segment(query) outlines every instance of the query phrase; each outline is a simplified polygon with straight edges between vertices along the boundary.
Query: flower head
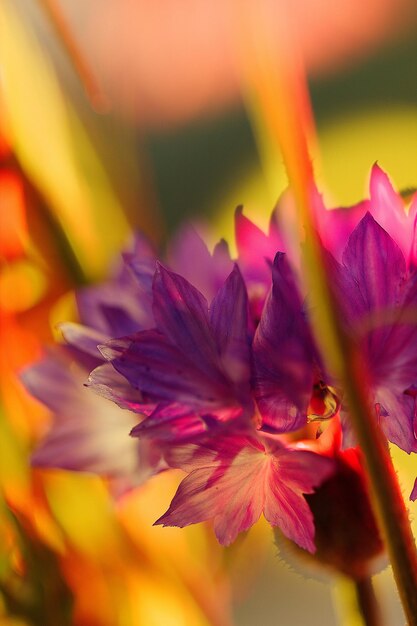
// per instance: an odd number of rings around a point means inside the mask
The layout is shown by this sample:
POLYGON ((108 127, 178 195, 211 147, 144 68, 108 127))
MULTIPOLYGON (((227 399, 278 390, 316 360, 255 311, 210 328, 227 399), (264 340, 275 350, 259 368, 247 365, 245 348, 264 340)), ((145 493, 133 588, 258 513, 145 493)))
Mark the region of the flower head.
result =
MULTIPOLYGON (((53 410, 55 417, 50 433, 33 460, 64 466, 113 474, 149 475, 164 467, 180 468, 187 473, 168 510, 156 523, 181 526, 212 519, 219 542, 229 544, 263 514, 270 524, 307 551, 314 552, 315 521, 323 527, 323 517, 333 520, 334 501, 349 502, 343 493, 351 488, 359 497, 358 517, 368 529, 374 527, 360 466, 360 450, 340 450, 340 434, 330 450, 325 448, 321 427, 309 427, 317 442, 300 443, 309 422, 332 419, 339 430, 338 413, 342 416, 344 449, 354 445, 343 385, 324 358, 318 337, 310 322, 315 313, 308 294, 301 291, 294 245, 286 246, 274 215, 267 235, 237 210, 236 217, 237 260, 233 261, 223 240, 211 252, 193 229, 185 229, 170 246, 165 263, 156 262, 154 249, 138 235, 133 250, 124 254, 125 267, 107 284, 78 294, 81 323, 61 326, 69 347, 59 350, 59 358, 72 359, 70 368, 58 366, 58 351, 49 361, 34 367, 26 378, 29 389, 53 410), (80 385, 80 376, 91 369, 86 389, 80 385), (118 437, 112 452, 105 434, 118 437), (80 416, 93 411, 95 416, 85 423, 80 416), (64 408, 59 398, 69 398, 64 408)), ((408 452, 417 452, 417 328, 416 199, 407 214, 401 197, 394 193, 386 175, 375 165, 371 179, 371 198, 351 209, 326 210, 316 194, 316 219, 331 290, 344 334, 362 355, 363 384, 385 437, 408 452)), ((329 559, 319 530, 315 536, 323 562, 329 559)), ((348 533, 342 552, 351 541, 364 556, 361 542, 348 533)), ((379 537, 365 559, 381 551, 379 537)))
MULTIPOLYGON (((387 177, 378 166, 374 166, 371 178, 371 199, 351 209, 326 210, 317 203, 317 221, 331 288, 342 326, 348 340, 356 346, 362 357, 363 381, 383 431, 388 439, 409 453, 417 451, 417 414, 416 410, 417 366, 417 273, 415 265, 415 198, 407 214, 402 198, 394 192, 387 177)), ((254 341, 255 391, 264 426, 280 433, 298 429, 312 417, 311 412, 318 391, 328 399, 315 417, 329 418, 341 408, 344 418, 345 446, 353 445, 347 406, 343 398, 343 388, 337 377, 321 362, 319 338, 312 339, 308 317, 315 314, 309 306, 308 292, 303 303, 299 287, 285 255, 277 255, 272 271, 273 285, 263 310, 254 341)))

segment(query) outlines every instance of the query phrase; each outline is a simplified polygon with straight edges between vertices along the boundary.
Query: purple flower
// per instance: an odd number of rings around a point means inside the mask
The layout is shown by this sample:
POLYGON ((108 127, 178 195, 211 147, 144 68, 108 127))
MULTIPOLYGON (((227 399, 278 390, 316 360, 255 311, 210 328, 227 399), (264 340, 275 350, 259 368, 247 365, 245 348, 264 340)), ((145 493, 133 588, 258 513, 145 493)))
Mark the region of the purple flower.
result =
POLYGON ((202 294, 185 279, 159 264, 153 280, 153 310, 156 328, 109 341, 100 348, 103 355, 128 382, 143 395, 144 401, 156 409, 133 433, 145 432, 171 438, 185 437, 202 432, 213 426, 239 418, 251 417, 253 406, 250 394, 250 350, 248 334, 248 305, 245 285, 236 265, 208 308, 208 303, 202 294))
MULTIPOLYGON (((349 340, 354 343, 361 354, 364 374, 363 383, 366 387, 382 428, 388 439, 409 453, 417 451, 416 389, 417 385, 417 275, 413 257, 415 235, 404 234, 403 230, 414 225, 414 207, 407 216, 401 198, 395 194, 395 203, 389 206, 395 217, 383 217, 393 193, 386 176, 375 165, 371 182, 371 199, 366 205, 395 231, 396 242, 367 211, 350 230, 364 207, 334 212, 335 217, 321 218, 321 238, 331 244, 333 236, 340 243, 351 229, 342 253, 335 259, 328 251, 325 255, 330 283, 343 327, 349 340), (322 228, 327 223, 328 230, 322 228)), ((295 430, 305 424, 308 415, 321 396, 325 418, 329 416, 326 405, 336 413, 341 401, 344 418, 345 445, 354 444, 349 427, 348 408, 343 401, 343 388, 335 376, 325 371, 312 340, 295 280, 283 255, 277 255, 273 270, 273 286, 264 308, 254 341, 255 391, 265 430, 271 428, 276 432, 295 430)))
MULTIPOLYGON (((52 411, 52 422, 49 430, 33 455, 33 464, 99 473, 113 478, 113 484, 118 491, 134 485, 161 468, 159 449, 151 439, 138 441, 129 437, 129 432, 142 421, 145 414, 153 413, 153 418, 162 429, 168 412, 175 413, 175 406, 158 406, 157 412, 155 402, 149 405, 139 392, 104 359, 97 347, 114 337, 118 337, 155 327, 155 321, 152 309, 153 293, 152 285, 156 266, 155 250, 144 237, 137 233, 130 250, 123 254, 123 264, 115 270, 112 278, 100 285, 81 289, 76 294, 80 323, 64 323, 59 326, 69 347, 50 350, 42 361, 27 369, 22 376, 24 383, 31 393, 52 411), (85 388, 88 372, 95 368, 87 383, 101 398, 85 388), (122 411, 108 400, 112 401, 127 411, 122 411)), ((184 246, 194 253, 198 252, 203 276, 209 292, 222 284, 233 266, 225 243, 220 243, 211 256, 204 243, 194 230, 189 229, 179 235, 176 245, 171 246, 169 254, 172 264, 184 270, 194 267, 192 256, 183 254, 184 246)), ((184 425, 188 432, 191 428, 190 423, 196 416, 189 415, 184 425)), ((176 420, 176 429, 181 426, 180 420, 176 420)), ((217 416, 222 417, 220 409, 217 416)))
MULTIPOLYGON (((77 294, 81 322, 61 325, 68 346, 55 351, 24 374, 26 386, 54 412, 51 430, 34 455, 34 463, 97 472, 132 486, 167 465, 188 472, 168 510, 156 523, 183 526, 212 518, 220 543, 229 544, 263 514, 269 522, 305 549, 314 551, 314 519, 303 494, 312 493, 335 469, 329 456, 286 444, 277 434, 299 430, 310 420, 333 418, 341 408, 345 446, 353 443, 342 383, 322 360, 318 336, 313 337, 309 319, 314 313, 307 294, 300 293, 298 275, 300 270, 293 244, 284 246, 274 212, 267 235, 236 210, 237 259, 234 264, 223 240, 211 252, 194 229, 184 229, 168 248, 166 266, 156 262, 154 249, 138 235, 131 251, 124 254, 124 265, 109 282, 77 294), (86 386, 82 384, 85 375, 92 370, 86 386)), ((416 198, 407 213, 385 174, 375 165, 371 175, 371 198, 351 209, 325 210, 318 193, 315 197, 316 218, 330 284, 344 333, 361 353, 365 387, 386 438, 409 452, 417 452, 417 291, 416 198)))

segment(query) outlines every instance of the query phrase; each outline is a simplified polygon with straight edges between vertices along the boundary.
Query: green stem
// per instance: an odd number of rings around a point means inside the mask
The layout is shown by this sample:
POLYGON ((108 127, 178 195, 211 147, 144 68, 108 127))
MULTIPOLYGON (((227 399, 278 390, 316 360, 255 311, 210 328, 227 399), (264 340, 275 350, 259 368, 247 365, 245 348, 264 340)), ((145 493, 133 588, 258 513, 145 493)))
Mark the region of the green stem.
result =
POLYGON ((365 578, 355 582, 355 586, 356 598, 359 611, 363 619, 365 626, 381 626, 382 622, 381 615, 371 578, 365 578))
MULTIPOLYGON (((271 33, 270 23, 248 3, 242 33, 254 43, 242 66, 246 87, 253 98, 248 98, 248 111, 256 132, 256 122, 263 121, 267 133, 281 150, 298 211, 298 226, 307 233, 304 251, 304 271, 315 314, 311 320, 314 332, 327 363, 340 381, 344 391, 354 432, 365 457, 365 466, 370 484, 370 491, 375 510, 386 544, 403 607, 410 626, 417 626, 417 554, 407 512, 386 442, 383 437, 376 419, 375 408, 371 406, 363 382, 367 378, 360 356, 341 328, 339 309, 332 293, 316 229, 311 193, 313 181, 313 169, 308 147, 308 97, 304 73, 291 61, 297 54, 295 38, 291 38, 290 27, 286 38, 284 30, 279 64, 273 52, 272 40, 281 41, 271 33), (255 115, 254 101, 260 107, 255 115)), ((284 13, 280 16, 283 27, 286 26, 284 13)))
POLYGON ((360 356, 349 346, 345 354, 344 388, 349 402, 349 414, 359 443, 364 453, 366 469, 370 480, 371 493, 375 508, 385 539, 395 579, 409 626, 417 626, 417 555, 415 542, 411 529, 408 515, 386 441, 381 432, 374 413, 368 405, 369 401, 360 383, 363 379, 360 356))
POLYGON ((39 0, 39 4, 46 14, 57 35, 58 40, 60 41, 64 48, 93 105, 99 111, 106 112, 108 108, 107 100, 92 69, 75 38, 68 24, 64 14, 58 2, 54 0, 39 0))

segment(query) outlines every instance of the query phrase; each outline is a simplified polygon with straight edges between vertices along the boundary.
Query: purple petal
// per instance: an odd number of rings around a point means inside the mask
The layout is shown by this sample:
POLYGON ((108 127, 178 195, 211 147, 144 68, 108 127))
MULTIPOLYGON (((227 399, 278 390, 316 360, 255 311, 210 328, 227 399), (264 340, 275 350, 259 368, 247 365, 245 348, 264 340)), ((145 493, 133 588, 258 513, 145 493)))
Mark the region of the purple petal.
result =
MULTIPOLYGON (((130 270, 135 280, 134 283, 141 294, 141 299, 146 298, 146 295, 150 296, 152 289, 152 282, 156 264, 156 253, 154 248, 150 242, 140 233, 136 233, 134 237, 133 250, 124 252, 122 256, 126 267, 130 270)), ((152 300, 149 297, 149 306, 152 300)))
POLYGON ((239 259, 248 270, 255 265, 263 271, 267 266, 264 262, 265 257, 272 261, 277 252, 283 250, 283 243, 280 237, 278 229, 273 215, 271 219, 269 235, 265 233, 243 214, 243 207, 239 206, 236 210, 235 215, 235 229, 236 243, 239 255, 239 259))
POLYGON ((393 322, 402 294, 406 269, 404 257, 396 244, 391 238, 377 223, 371 215, 367 213, 350 237, 348 244, 343 253, 343 263, 346 274, 347 298, 351 302, 350 309, 354 318, 351 322, 351 326, 356 326, 355 335, 370 369, 376 372, 386 361, 385 351, 389 343, 393 322), (352 280, 357 290, 351 288, 352 280))
POLYGON ((253 413, 252 407, 246 410, 238 405, 225 407, 207 412, 197 412, 188 406, 177 403, 165 404, 161 402, 149 416, 134 428, 131 433, 132 436, 147 437, 154 440, 178 443, 201 441, 207 433, 212 439, 223 435, 231 429, 239 429, 243 434, 248 429, 249 419, 253 413))
POLYGON ((112 339, 102 345, 98 346, 99 350, 102 355, 107 361, 111 361, 119 357, 126 351, 128 350, 130 346, 136 335, 141 335, 141 333, 137 333, 131 337, 129 336, 112 339))
POLYGON ((101 349, 106 358, 111 359, 112 364, 118 372, 125 376, 132 386, 156 401, 177 402, 191 407, 208 408, 216 408, 235 401, 230 389, 230 383, 213 363, 204 361, 199 354, 188 354, 170 343, 166 337, 157 331, 144 331, 126 339, 108 341, 101 349))
POLYGON ((417 265, 417 193, 415 193, 412 200, 409 211, 409 218, 412 223, 412 240, 410 258, 410 264, 416 271, 417 265))
POLYGON ((413 385, 417 384, 417 273, 415 270, 412 275, 408 277, 407 281, 403 288, 402 300, 395 313, 386 323, 387 340, 381 347, 380 351, 376 353, 375 363, 373 369, 373 375, 376 383, 383 384, 401 392, 413 385))
POLYGON ((209 326, 207 302, 200 292, 182 277, 166 269, 162 265, 158 264, 153 286, 154 298, 154 314, 158 329, 166 336, 173 346, 178 346, 182 352, 190 354, 192 359, 206 362, 216 362, 217 358, 215 343, 209 326))
MULTIPOLYGON (((67 413, 71 414, 74 406, 79 398, 79 387, 75 380, 73 375, 68 366, 68 362, 60 351, 56 351, 37 363, 29 367, 22 371, 20 377, 25 387, 32 395, 49 409, 54 412, 67 413)), ((82 381, 79 383, 82 388, 82 381)))
POLYGON ((134 437, 150 437, 154 440, 180 442, 192 440, 207 431, 207 427, 202 417, 183 405, 174 404, 159 404, 151 414, 142 422, 134 427, 130 434, 134 437))
POLYGON ((233 433, 233 435, 226 437, 207 438, 203 443, 173 446, 165 450, 164 455, 169 466, 173 468, 181 469, 188 473, 194 470, 209 467, 217 462, 225 464, 230 464, 243 448, 251 445, 260 450, 264 450, 262 446, 258 444, 257 440, 239 434, 233 433))
POLYGON ((380 421, 381 427, 388 440, 397 445, 407 453, 417 452, 417 428, 416 397, 411 394, 403 393, 396 393, 385 386, 385 388, 379 388, 376 392, 376 401, 381 404, 382 410, 380 410, 380 421))
POLYGON ((365 200, 351 207, 343 207, 331 209, 327 209, 324 204, 321 194, 315 189, 313 195, 313 204, 315 213, 317 228, 321 240, 325 248, 340 262, 342 253, 353 231, 369 209, 369 201, 365 200))
POLYGON ((255 381, 255 392, 259 408, 263 418, 264 427, 280 432, 295 430, 305 424, 307 408, 311 397, 313 384, 314 349, 292 274, 284 254, 279 253, 275 260, 273 274, 273 287, 265 307, 254 341, 255 381))
MULTIPOLYGON (((138 315, 132 315, 127 309, 122 306, 102 304, 101 308, 102 314, 111 332, 112 337, 126 336, 143 329, 144 325, 146 327, 150 320, 145 322, 142 319, 138 320, 138 315)), ((138 309, 141 307, 138 304, 138 309)))
POLYGON ((215 246, 213 252, 213 262, 217 270, 217 274, 222 276, 221 284, 223 283, 228 274, 229 275, 233 268, 233 263, 230 254, 228 243, 222 238, 215 246))
POLYGON ((81 289, 77 291, 76 296, 80 318, 82 323, 101 332, 110 337, 118 336, 138 330, 154 327, 154 322, 151 309, 151 292, 152 278, 155 268, 155 261, 152 266, 149 270, 150 276, 147 288, 140 286, 130 270, 126 265, 121 268, 113 279, 102 284, 81 289), (115 307, 121 312, 116 318, 114 312, 115 307), (122 313, 124 317, 124 322, 121 318, 122 313))
POLYGON ((192 283, 210 302, 232 269, 232 264, 226 243, 216 248, 211 256, 206 244, 193 227, 186 227, 175 237, 168 254, 169 265, 176 272, 192 283))
POLYGON ((142 262, 144 266, 152 267, 155 271, 156 251, 154 245, 141 233, 137 232, 134 234, 133 243, 131 249, 123 253, 122 257, 128 256, 142 262))
POLYGON ((34 453, 32 459, 33 465, 92 472, 126 482, 132 486, 138 484, 152 473, 152 468, 146 466, 145 458, 140 460, 141 450, 145 450, 148 456, 149 448, 129 438, 129 431, 137 421, 137 416, 126 411, 122 411, 113 404, 87 390, 83 384, 87 373, 57 353, 25 371, 23 377, 24 383, 32 394, 53 411, 53 420, 49 431, 34 453))
POLYGON ((323 248, 322 251, 322 256, 326 269, 330 288, 338 307, 338 315, 348 333, 354 335, 357 330, 357 312, 363 308, 363 304, 358 293, 357 282, 347 269, 340 264, 328 250, 323 248))
POLYGON ((249 363, 250 355, 248 337, 248 299, 245 285, 238 267, 235 265, 234 269, 214 299, 210 307, 210 320, 224 369, 230 379, 236 382, 248 382, 250 377, 250 370, 249 363))
POLYGON ((211 264, 211 256, 207 246, 193 226, 185 226, 176 235, 172 241, 168 253, 168 258, 169 266, 176 272, 185 278, 194 285, 201 291, 205 291, 202 287, 201 282, 205 285, 204 275, 211 264))
POLYGON ((77 323, 66 322, 59 324, 59 328, 67 342, 78 349, 97 358, 101 357, 98 346, 108 340, 110 338, 103 333, 77 323))
POLYGON ((310 493, 334 472, 334 462, 330 459, 308 451, 288 449, 284 449, 277 456, 277 462, 271 465, 265 502, 264 515, 272 526, 278 526, 285 536, 310 552, 315 552, 313 516, 302 493, 310 493))
POLYGON ((416 322, 410 321, 406 324, 399 320, 387 328, 386 333, 387 338, 385 344, 380 345, 379 349, 375 348, 369 357, 369 361, 372 365, 373 386, 385 386, 397 391, 402 392, 417 383, 417 329, 416 322))
POLYGON ((144 260, 131 254, 124 254, 123 257, 126 266, 131 272, 135 280, 136 287, 138 288, 141 298, 145 298, 145 300, 150 307, 151 304, 151 299, 152 285, 156 264, 155 258, 151 263, 146 259, 144 260))
MULTIPOLYGON (((344 261, 346 272, 354 281, 357 286, 356 301, 352 291, 346 290, 348 300, 355 303, 353 316, 357 321, 354 335, 370 371, 373 388, 384 389, 399 397, 408 387, 416 382, 417 364, 417 331, 415 309, 417 302, 417 279, 413 276, 406 278, 405 260, 397 245, 368 213, 352 235, 344 254, 344 261)), ((408 435, 401 434, 401 426, 394 420, 386 430, 401 447, 410 447, 411 443, 405 444, 405 439, 409 439, 408 435)), ((405 413, 409 412, 407 400, 402 399, 394 411, 399 414, 400 405, 405 407, 405 413)), ((378 400, 384 407, 386 403, 392 404, 393 400, 378 400)), ((406 423, 403 428, 407 430, 406 423)))
POLYGON ((412 248, 412 244, 414 235, 413 230, 413 224, 415 220, 414 208, 412 206, 408 216, 405 211, 404 202, 399 194, 395 192, 389 179, 385 172, 376 164, 372 168, 370 183, 370 201, 372 214, 376 220, 390 235, 400 248, 408 265, 412 248))
MULTIPOLYGON (((194 432, 197 427, 204 431, 210 423, 225 422, 242 413, 242 405, 252 408, 252 402, 249 395, 249 351, 247 333, 247 302, 244 283, 236 267, 214 300, 212 310, 212 326, 209 321, 206 301, 200 293, 183 278, 161 267, 156 274, 154 283, 155 301, 155 317, 161 330, 138 333, 132 337, 113 340, 101 347, 102 353, 135 389, 139 389, 149 400, 156 403, 181 405, 189 416, 188 426, 185 417, 172 414, 172 432, 182 433, 194 432)), ((169 409, 164 410, 163 420, 159 408, 142 429, 154 429, 160 436, 169 437, 169 409)))
POLYGON ((343 254, 343 264, 357 283, 361 307, 360 313, 391 310, 399 300, 400 288, 405 276, 406 269, 404 257, 398 246, 382 227, 377 222, 368 212, 353 232, 343 254))
POLYGON ((95 368, 88 377, 87 386, 91 388, 97 394, 114 402, 121 408, 137 413, 147 414, 153 410, 154 405, 150 405, 144 401, 142 394, 136 389, 131 386, 124 376, 118 373, 110 363, 105 364, 95 368))

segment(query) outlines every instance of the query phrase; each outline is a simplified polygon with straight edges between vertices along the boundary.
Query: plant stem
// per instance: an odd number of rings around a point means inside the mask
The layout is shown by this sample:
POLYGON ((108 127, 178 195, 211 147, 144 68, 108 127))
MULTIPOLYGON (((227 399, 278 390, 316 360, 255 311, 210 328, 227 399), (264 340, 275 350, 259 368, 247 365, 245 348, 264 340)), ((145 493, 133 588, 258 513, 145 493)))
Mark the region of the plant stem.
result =
POLYGON ((55 0, 39 0, 39 3, 45 12, 58 37, 59 40, 65 49, 71 62, 81 81, 93 105, 98 111, 104 112, 108 109, 108 104, 97 79, 85 57, 69 26, 60 6, 55 0))
POLYGON ((371 578, 365 578, 355 582, 355 589, 358 608, 366 626, 381 626, 382 622, 381 615, 371 578))
POLYGON ((361 385, 361 372, 362 366, 359 355, 351 349, 346 352, 344 383, 349 403, 349 413, 358 440, 364 454, 367 473, 370 481, 371 494, 386 543, 399 593, 409 626, 417 626, 417 556, 415 542, 410 526, 408 512, 406 508, 386 441, 381 432, 374 413, 368 405, 368 399, 361 385))
POLYGON ((281 43, 280 55, 271 44, 273 34, 268 20, 248 3, 246 7, 246 19, 243 26, 253 47, 246 54, 242 67, 247 89, 253 98, 248 98, 250 118, 259 121, 260 116, 250 109, 254 99, 262 115, 262 121, 271 137, 281 149, 289 180, 296 201, 299 227, 307 234, 304 249, 304 271, 316 314, 311 322, 324 357, 341 382, 346 398, 353 429, 364 454, 372 501, 385 540, 397 586, 409 626, 417 626, 417 554, 407 512, 386 442, 377 423, 375 412, 363 387, 363 360, 342 330, 337 306, 330 288, 315 225, 311 196, 313 173, 308 144, 308 103, 303 68, 294 63, 296 41, 291 36, 291 25, 286 19, 284 6, 279 17, 283 36, 274 38, 281 43))

